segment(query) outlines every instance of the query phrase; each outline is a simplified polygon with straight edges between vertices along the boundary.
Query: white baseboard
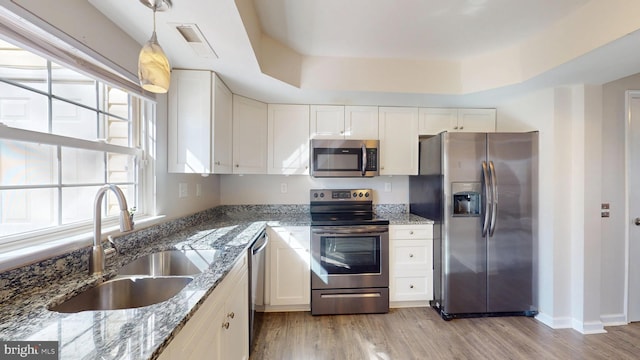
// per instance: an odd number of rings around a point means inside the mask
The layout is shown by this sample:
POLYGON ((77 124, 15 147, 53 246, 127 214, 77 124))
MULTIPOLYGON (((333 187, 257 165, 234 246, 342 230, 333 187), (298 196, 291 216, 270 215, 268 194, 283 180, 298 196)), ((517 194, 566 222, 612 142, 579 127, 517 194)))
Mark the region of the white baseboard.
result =
POLYGON ((602 321, 593 321, 585 322, 579 321, 574 319, 572 322, 573 324, 572 328, 586 335, 591 334, 597 334, 606 333, 602 321))
POLYGON ((400 308, 419 307, 428 307, 430 306, 428 302, 426 301, 394 301, 389 303, 389 307, 392 308, 400 308))
POLYGON ((310 307, 308 303, 303 305, 281 305, 275 306, 269 305, 265 305, 264 308, 263 312, 291 312, 310 311, 310 307))
POLYGON ((561 329, 572 328, 572 323, 571 318, 568 317, 554 318, 545 313, 539 312, 535 317, 535 319, 541 322, 549 327, 553 329, 561 329))
POLYGON ((628 325, 628 323, 624 314, 609 314, 605 315, 601 315, 601 320, 604 326, 615 326, 628 325))

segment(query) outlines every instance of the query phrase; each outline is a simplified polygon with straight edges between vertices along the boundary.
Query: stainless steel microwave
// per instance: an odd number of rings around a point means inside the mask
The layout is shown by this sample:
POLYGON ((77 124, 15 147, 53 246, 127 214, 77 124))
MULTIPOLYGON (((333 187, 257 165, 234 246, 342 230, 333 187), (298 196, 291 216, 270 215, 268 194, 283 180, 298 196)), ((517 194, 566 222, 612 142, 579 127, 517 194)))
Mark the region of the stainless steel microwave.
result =
POLYGON ((310 149, 311 176, 316 177, 371 177, 379 175, 379 140, 334 140, 312 139, 310 149))

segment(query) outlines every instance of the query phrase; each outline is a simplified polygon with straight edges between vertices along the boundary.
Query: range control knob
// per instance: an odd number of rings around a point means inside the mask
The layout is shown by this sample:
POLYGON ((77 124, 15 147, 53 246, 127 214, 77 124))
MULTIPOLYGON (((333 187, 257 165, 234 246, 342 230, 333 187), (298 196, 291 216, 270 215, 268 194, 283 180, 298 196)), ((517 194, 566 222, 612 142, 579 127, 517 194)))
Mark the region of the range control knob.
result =
POLYGON ((318 193, 314 193, 313 196, 315 198, 319 197, 318 196, 318 193))
POLYGON ((359 194, 359 197, 363 198, 361 197, 363 197, 363 193, 361 191, 359 194))
POLYGON ((369 197, 369 192, 365 192, 365 196, 364 194, 365 197, 369 197))
POLYGON ((320 197, 323 198, 324 197, 324 193, 320 193, 320 197))
POLYGON ((353 197, 356 198, 357 197, 357 193, 355 192, 353 192, 353 197))

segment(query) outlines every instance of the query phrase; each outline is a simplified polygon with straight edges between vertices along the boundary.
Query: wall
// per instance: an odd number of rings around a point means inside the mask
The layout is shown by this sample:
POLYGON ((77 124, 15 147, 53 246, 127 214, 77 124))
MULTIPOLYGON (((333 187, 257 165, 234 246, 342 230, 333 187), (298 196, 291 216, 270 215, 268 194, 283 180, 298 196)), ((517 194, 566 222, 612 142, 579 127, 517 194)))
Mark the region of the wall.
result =
POLYGON ((626 259, 625 236, 626 227, 625 214, 625 195, 624 191, 625 183, 625 123, 626 119, 625 94, 627 90, 640 90, 640 74, 631 76, 608 83, 603 86, 603 121, 601 130, 602 134, 602 202, 610 204, 610 217, 603 220, 602 225, 602 242, 600 250, 602 255, 602 278, 607 280, 602 282, 601 301, 601 309, 603 321, 614 324, 624 322, 625 278, 625 265, 626 259))
POLYGON ((225 205, 254 204, 309 204, 309 190, 313 188, 372 188, 374 192, 374 204, 408 204, 408 176, 382 176, 371 178, 350 178, 346 179, 340 178, 313 178, 309 176, 301 175, 284 176, 280 175, 248 175, 244 176, 234 175, 220 175, 220 202, 225 205), (281 192, 282 183, 286 185, 286 193, 281 192), (385 183, 387 187, 390 191, 385 191, 385 183))

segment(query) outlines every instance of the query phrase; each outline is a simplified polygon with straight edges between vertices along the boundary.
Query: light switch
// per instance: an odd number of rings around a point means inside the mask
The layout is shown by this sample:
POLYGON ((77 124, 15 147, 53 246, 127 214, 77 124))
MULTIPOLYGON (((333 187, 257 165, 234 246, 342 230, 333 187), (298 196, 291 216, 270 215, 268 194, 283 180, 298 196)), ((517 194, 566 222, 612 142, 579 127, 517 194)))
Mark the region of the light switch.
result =
POLYGON ((188 184, 186 183, 179 183, 179 198, 183 198, 188 197, 188 184))

